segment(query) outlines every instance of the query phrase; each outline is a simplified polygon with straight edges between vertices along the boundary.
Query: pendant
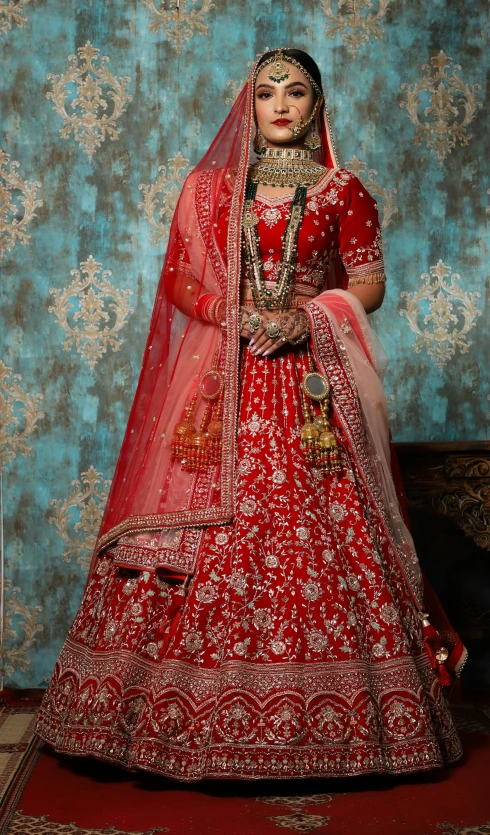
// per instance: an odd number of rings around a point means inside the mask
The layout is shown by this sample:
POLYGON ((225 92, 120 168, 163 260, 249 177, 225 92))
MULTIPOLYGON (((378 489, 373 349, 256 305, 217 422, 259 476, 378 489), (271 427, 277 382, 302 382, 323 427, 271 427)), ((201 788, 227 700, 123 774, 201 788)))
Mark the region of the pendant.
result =
POLYGON ((242 224, 244 228, 248 229, 252 228, 257 225, 260 221, 259 217, 255 213, 251 208, 246 207, 244 211, 243 216, 242 224))

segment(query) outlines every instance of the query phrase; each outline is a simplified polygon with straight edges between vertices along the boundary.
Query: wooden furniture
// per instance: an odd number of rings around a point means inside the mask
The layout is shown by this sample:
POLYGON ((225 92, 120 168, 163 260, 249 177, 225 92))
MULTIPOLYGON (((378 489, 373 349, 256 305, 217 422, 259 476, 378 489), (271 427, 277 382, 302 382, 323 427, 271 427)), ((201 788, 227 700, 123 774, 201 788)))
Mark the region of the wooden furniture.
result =
POLYGON ((399 443, 395 445, 401 471, 411 522, 412 532, 423 569, 436 590, 453 624, 468 647, 470 655, 463 681, 473 688, 490 689, 490 442, 428 442, 424 443, 399 443))

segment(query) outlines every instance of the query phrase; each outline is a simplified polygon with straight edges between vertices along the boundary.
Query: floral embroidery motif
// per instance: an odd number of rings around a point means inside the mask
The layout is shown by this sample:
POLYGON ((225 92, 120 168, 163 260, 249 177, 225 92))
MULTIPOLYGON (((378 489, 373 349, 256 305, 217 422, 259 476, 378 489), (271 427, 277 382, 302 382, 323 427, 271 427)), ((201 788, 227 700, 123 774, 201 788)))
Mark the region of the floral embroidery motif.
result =
POLYGON ((282 211, 278 208, 269 208, 263 211, 261 216, 263 220, 270 229, 282 218, 282 211))
POLYGON ((313 794, 315 795, 286 797, 278 796, 273 796, 262 798, 256 798, 257 801, 291 809, 292 814, 273 816, 269 818, 276 826, 290 830, 301 832, 308 832, 327 826, 331 816, 313 814, 303 811, 306 807, 310 806, 323 805, 332 801, 332 796, 325 794, 313 794))
MULTIPOLYGON (((365 183, 371 195, 381 200, 382 210, 382 217, 381 226, 384 230, 391 222, 398 209, 394 204, 394 197, 397 193, 397 188, 383 188, 376 179, 378 172, 374 169, 367 170, 367 164, 354 155, 345 165, 349 170, 365 183)), ((366 225, 371 226, 373 221, 367 220, 366 225)))
POLYGON ((81 270, 71 270, 73 279, 69 286, 64 289, 49 288, 54 300, 48 309, 55 315, 60 326, 66 333, 66 338, 63 344, 64 351, 70 351, 73 345, 92 371, 109 346, 114 351, 119 351, 121 344, 118 333, 124 326, 128 317, 133 311, 127 301, 132 292, 131 288, 121 291, 110 282, 111 270, 101 270, 102 264, 98 262, 90 255, 88 259, 80 263, 81 270), (80 308, 73 313, 73 324, 70 323, 68 314, 73 308, 73 298, 78 298, 80 308), (111 304, 107 305, 114 317, 113 325, 107 325, 111 318, 106 308, 106 298, 111 299, 111 304))
POLYGON ((44 626, 40 621, 43 609, 40 605, 29 607, 22 598, 22 588, 12 585, 11 579, 4 579, 4 641, 1 647, 2 671, 2 677, 11 677, 21 670, 25 672, 30 666, 29 652, 38 640, 38 635, 44 631, 44 626))
POLYGON ((328 19, 326 31, 328 37, 332 38, 338 33, 352 57, 356 58, 360 48, 369 42, 371 38, 378 40, 382 38, 383 32, 381 22, 386 13, 391 0, 379 0, 377 12, 372 12, 373 5, 372 0, 351 0, 347 3, 343 0, 339 0, 337 14, 333 11, 332 0, 320 0, 324 12, 328 19))
POLYGON ((5 466, 15 458, 18 453, 26 457, 31 451, 31 447, 27 439, 37 428, 37 423, 44 418, 44 413, 39 408, 43 395, 39 393, 35 394, 28 394, 21 386, 22 376, 12 373, 12 369, 0 360, 0 475, 4 470, 5 466))
POLYGON ((157 8, 156 0, 141 0, 152 14, 150 25, 150 31, 157 32, 161 26, 165 35, 175 49, 176 53, 180 54, 185 43, 191 39, 195 33, 203 35, 207 32, 207 26, 205 22, 206 16, 214 5, 210 0, 202 0, 200 7, 195 7, 195 0, 182 0, 166 9, 162 2, 162 8, 157 8))
POLYGON ((169 158, 167 166, 161 164, 158 168, 159 175, 155 182, 149 185, 140 184, 139 188, 143 193, 143 200, 137 206, 144 210, 145 217, 152 227, 151 243, 154 247, 161 242, 166 243, 168 236, 170 225, 185 178, 188 173, 189 160, 178 151, 175 157, 169 158), (162 195, 161 205, 158 207, 158 195, 162 195), (158 220, 154 217, 158 208, 158 220))
POLYGON ((20 28, 23 28, 28 19, 23 13, 23 9, 31 0, 9 0, 6 6, 3 2, 0 6, 0 35, 4 35, 16 25, 20 28))
POLYGON ((31 237, 26 230, 27 225, 36 215, 36 209, 43 205, 43 201, 37 198, 37 193, 41 186, 41 181, 29 182, 22 179, 19 172, 19 163, 10 159, 10 155, 0 148, 0 259, 19 242, 23 245, 27 244, 31 237))
POLYGON ((127 84, 131 81, 130 77, 122 77, 118 78, 111 74, 107 66, 110 59, 106 56, 101 56, 99 66, 95 64, 99 59, 100 50, 88 42, 77 50, 79 56, 69 55, 71 67, 64 75, 47 74, 47 79, 52 82, 53 91, 46 94, 46 98, 51 99, 57 112, 63 119, 63 126, 60 132, 63 138, 68 138, 73 131, 74 138, 85 151, 90 160, 108 136, 113 141, 120 137, 117 122, 125 111, 126 105, 133 98, 126 93, 127 84), (76 97, 71 98, 71 106, 75 109, 72 114, 67 111, 67 97, 73 84, 76 88, 76 97), (109 88, 107 96, 113 103, 112 113, 108 113, 108 104, 103 94, 104 85, 109 88))
MULTIPOLYGON (((65 543, 63 558, 66 562, 70 562, 73 555, 79 564, 87 566, 93 550, 100 525, 110 486, 110 480, 102 480, 102 473, 96 471, 91 465, 87 471, 81 473, 81 482, 77 480, 73 481, 71 495, 64 500, 52 499, 50 503, 54 509, 54 513, 49 519, 50 524, 54 525, 58 534, 65 543), (73 512, 78 520, 74 521, 73 512)), ((107 572, 108 568, 107 563, 101 562, 98 569, 99 575, 107 572)))
POLYGON ((52 835, 54 832, 57 835, 97 835, 97 833, 107 835, 158 835, 169 831, 169 827, 159 827, 143 831, 136 831, 120 830, 113 828, 102 830, 95 830, 91 828, 79 827, 75 823, 64 824, 56 822, 50 820, 48 815, 36 816, 25 815, 21 812, 16 812, 13 817, 9 825, 9 830, 12 835, 52 835))
POLYGON ((408 595, 394 599, 391 589, 406 589, 406 582, 389 551, 380 520, 352 462, 343 478, 317 482, 302 455, 297 429, 301 414, 299 385, 307 363, 304 350, 268 361, 244 353, 238 449, 240 476, 237 491, 237 514, 233 523, 204 529, 196 569, 181 611, 177 585, 162 584, 163 575, 116 568, 109 553, 100 559, 99 571, 93 575, 56 668, 41 710, 38 731, 64 751, 101 751, 107 760, 125 760, 130 743, 132 764, 189 780, 208 775, 270 775, 277 745, 281 747, 280 767, 282 776, 363 773, 375 768, 396 773, 459 757, 459 741, 423 649, 418 616, 408 595), (261 747, 261 761, 249 754, 255 744, 261 747), (275 473, 294 472, 293 478, 275 480, 275 473), (379 739, 380 722, 387 737, 381 749, 379 739), (163 630, 169 616, 175 618, 169 634, 163 630), (355 756, 344 757, 346 738, 355 756), (392 678, 397 677, 397 698, 392 698, 392 678), (121 719, 132 729, 129 742, 121 719))

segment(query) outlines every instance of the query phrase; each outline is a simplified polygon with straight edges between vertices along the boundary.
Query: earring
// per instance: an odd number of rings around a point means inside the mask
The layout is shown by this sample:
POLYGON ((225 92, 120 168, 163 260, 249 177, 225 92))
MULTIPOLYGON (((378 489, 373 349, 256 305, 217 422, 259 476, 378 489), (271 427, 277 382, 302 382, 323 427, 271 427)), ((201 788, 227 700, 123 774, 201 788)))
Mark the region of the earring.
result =
POLYGON ((305 147, 311 151, 315 151, 320 149, 321 145, 321 141, 316 124, 314 123, 310 128, 308 133, 304 140, 305 147))
POLYGON ((253 142, 253 148, 256 154, 260 155, 266 150, 267 146, 267 142, 265 138, 258 127, 257 127, 255 135, 253 142))

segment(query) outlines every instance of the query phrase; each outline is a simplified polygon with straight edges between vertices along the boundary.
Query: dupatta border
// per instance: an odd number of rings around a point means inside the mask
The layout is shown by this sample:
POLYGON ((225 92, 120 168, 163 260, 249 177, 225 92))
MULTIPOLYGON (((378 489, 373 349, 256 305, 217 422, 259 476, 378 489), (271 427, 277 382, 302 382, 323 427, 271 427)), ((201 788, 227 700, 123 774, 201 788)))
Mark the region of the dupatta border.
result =
POLYGON ((226 292, 227 288, 227 267, 216 240, 211 222, 210 209, 213 180, 217 177, 219 171, 203 171, 198 176, 196 187, 196 199, 195 208, 199 232, 203 242, 207 249, 208 255, 219 286, 222 292, 226 292))
POLYGON ((136 533, 146 530, 150 531, 165 528, 188 528, 199 527, 214 524, 225 524, 231 521, 233 514, 232 510, 229 514, 223 506, 199 510, 186 511, 163 514, 142 515, 129 517, 102 536, 97 545, 98 554, 122 535, 136 533))
POLYGON ((314 356, 320 370, 325 374, 330 384, 337 414, 349 440, 350 445, 355 454, 363 480, 382 522, 386 535, 395 555, 417 609, 422 611, 423 603, 423 588, 420 577, 415 573, 408 558, 396 544, 384 505, 381 492, 372 469, 366 447, 366 437, 363 417, 355 383, 345 348, 337 338, 328 315, 319 305, 312 301, 303 306, 309 315, 314 356))

